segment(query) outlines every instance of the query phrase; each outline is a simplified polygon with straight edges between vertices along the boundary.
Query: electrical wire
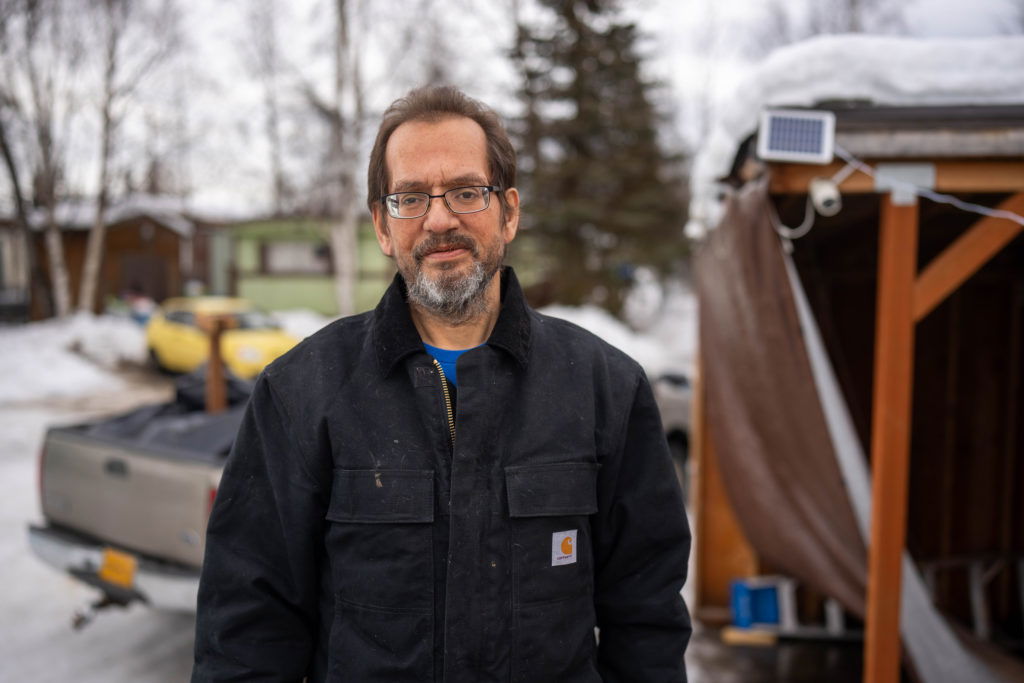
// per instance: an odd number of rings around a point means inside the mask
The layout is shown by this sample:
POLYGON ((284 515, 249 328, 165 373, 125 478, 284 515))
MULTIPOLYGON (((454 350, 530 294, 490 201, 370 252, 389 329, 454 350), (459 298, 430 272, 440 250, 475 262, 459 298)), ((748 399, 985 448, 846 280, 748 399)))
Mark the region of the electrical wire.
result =
MULTIPOLYGON (((833 176, 833 180, 847 169, 855 169, 875 178, 882 178, 892 185, 907 189, 934 202, 948 204, 965 211, 995 218, 1003 218, 1024 226, 1024 217, 1014 212, 992 208, 964 201, 954 196, 937 192, 879 173, 872 167, 854 156, 838 145, 834 145, 835 153, 846 162, 846 166, 833 176)), ((843 181, 851 174, 852 170, 843 176, 843 181)))
POLYGON ((815 222, 815 213, 810 195, 808 195, 806 203, 805 214, 804 218, 800 225, 794 228, 789 227, 783 224, 772 202, 768 202, 769 215, 773 228, 783 239, 791 241, 802 237, 809 233, 815 222))

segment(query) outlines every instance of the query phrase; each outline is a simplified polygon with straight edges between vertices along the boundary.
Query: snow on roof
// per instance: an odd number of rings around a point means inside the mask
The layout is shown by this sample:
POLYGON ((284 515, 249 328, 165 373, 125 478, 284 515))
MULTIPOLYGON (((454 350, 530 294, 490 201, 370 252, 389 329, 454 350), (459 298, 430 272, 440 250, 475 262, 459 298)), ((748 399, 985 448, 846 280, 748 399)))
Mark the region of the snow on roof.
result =
POLYGON ((990 105, 1024 103, 1024 37, 991 37, 976 39, 937 39, 857 35, 821 36, 777 49, 751 71, 731 98, 721 106, 713 130, 696 155, 691 176, 691 204, 687 235, 699 239, 720 220, 719 180, 728 175, 740 143, 757 130, 760 111, 771 106, 811 106, 828 100, 864 100, 876 105, 899 106, 990 105))
MULTIPOLYGON (((188 207, 185 200, 177 197, 146 194, 133 194, 113 203, 105 211, 105 223, 109 225, 140 217, 148 217, 157 222, 186 237, 192 234, 195 224, 188 216, 188 207)), ((56 223, 65 229, 90 229, 93 223, 96 207, 95 199, 67 200, 59 202, 56 208, 56 223)), ((46 224, 46 210, 38 207, 28 218, 34 229, 43 229, 46 224)))

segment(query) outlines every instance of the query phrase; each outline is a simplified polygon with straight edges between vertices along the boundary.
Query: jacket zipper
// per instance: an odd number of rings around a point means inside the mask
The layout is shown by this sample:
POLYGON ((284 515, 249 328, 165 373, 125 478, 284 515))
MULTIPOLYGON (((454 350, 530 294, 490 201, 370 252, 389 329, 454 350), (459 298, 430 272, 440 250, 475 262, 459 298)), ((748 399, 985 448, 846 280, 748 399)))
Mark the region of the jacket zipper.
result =
POLYGON ((436 358, 432 360, 439 373, 446 410, 452 450, 454 451, 455 439, 455 423, 452 406, 447 379, 440 363, 436 358))

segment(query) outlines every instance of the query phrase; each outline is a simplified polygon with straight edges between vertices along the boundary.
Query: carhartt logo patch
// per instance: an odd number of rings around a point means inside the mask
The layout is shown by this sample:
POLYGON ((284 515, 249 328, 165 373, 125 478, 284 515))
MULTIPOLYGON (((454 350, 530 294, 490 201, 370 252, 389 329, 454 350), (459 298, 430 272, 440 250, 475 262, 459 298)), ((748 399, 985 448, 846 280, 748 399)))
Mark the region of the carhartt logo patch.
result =
POLYGON ((554 566, 576 563, 577 559, 577 553, 576 549, 577 539, 577 529, 567 531, 555 532, 552 536, 552 556, 551 565, 554 566))

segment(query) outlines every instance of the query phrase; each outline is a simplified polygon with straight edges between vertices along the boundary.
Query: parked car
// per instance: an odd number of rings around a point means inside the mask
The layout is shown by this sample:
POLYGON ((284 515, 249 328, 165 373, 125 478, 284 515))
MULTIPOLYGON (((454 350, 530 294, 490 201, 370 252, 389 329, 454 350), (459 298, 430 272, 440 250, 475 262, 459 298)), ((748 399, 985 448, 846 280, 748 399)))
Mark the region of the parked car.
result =
POLYGON ((687 376, 680 372, 668 372, 657 377, 653 383, 653 389, 659 408, 664 428, 684 497, 688 497, 690 477, 689 468, 689 439, 691 424, 692 396, 692 386, 687 376))
POLYGON ((76 628, 88 623, 97 610, 114 605, 126 605, 138 601, 163 610, 194 612, 204 548, 206 526, 227 455, 235 437, 252 384, 235 378, 228 383, 228 409, 215 415, 204 411, 204 376, 198 372, 178 378, 175 400, 165 403, 145 406, 115 417, 79 425, 49 428, 40 454, 39 487, 44 523, 29 525, 29 546, 43 562, 100 591, 100 598, 73 618, 76 628))
POLYGON ((209 335, 199 326, 203 316, 224 315, 229 317, 229 328, 221 336, 221 354, 229 370, 239 378, 253 378, 267 364, 294 346, 299 340, 285 332, 266 314, 260 311, 245 299, 224 297, 180 297, 166 300, 150 318, 146 328, 146 337, 150 355, 157 366, 163 370, 186 373, 194 370, 208 360, 210 347, 209 335))

